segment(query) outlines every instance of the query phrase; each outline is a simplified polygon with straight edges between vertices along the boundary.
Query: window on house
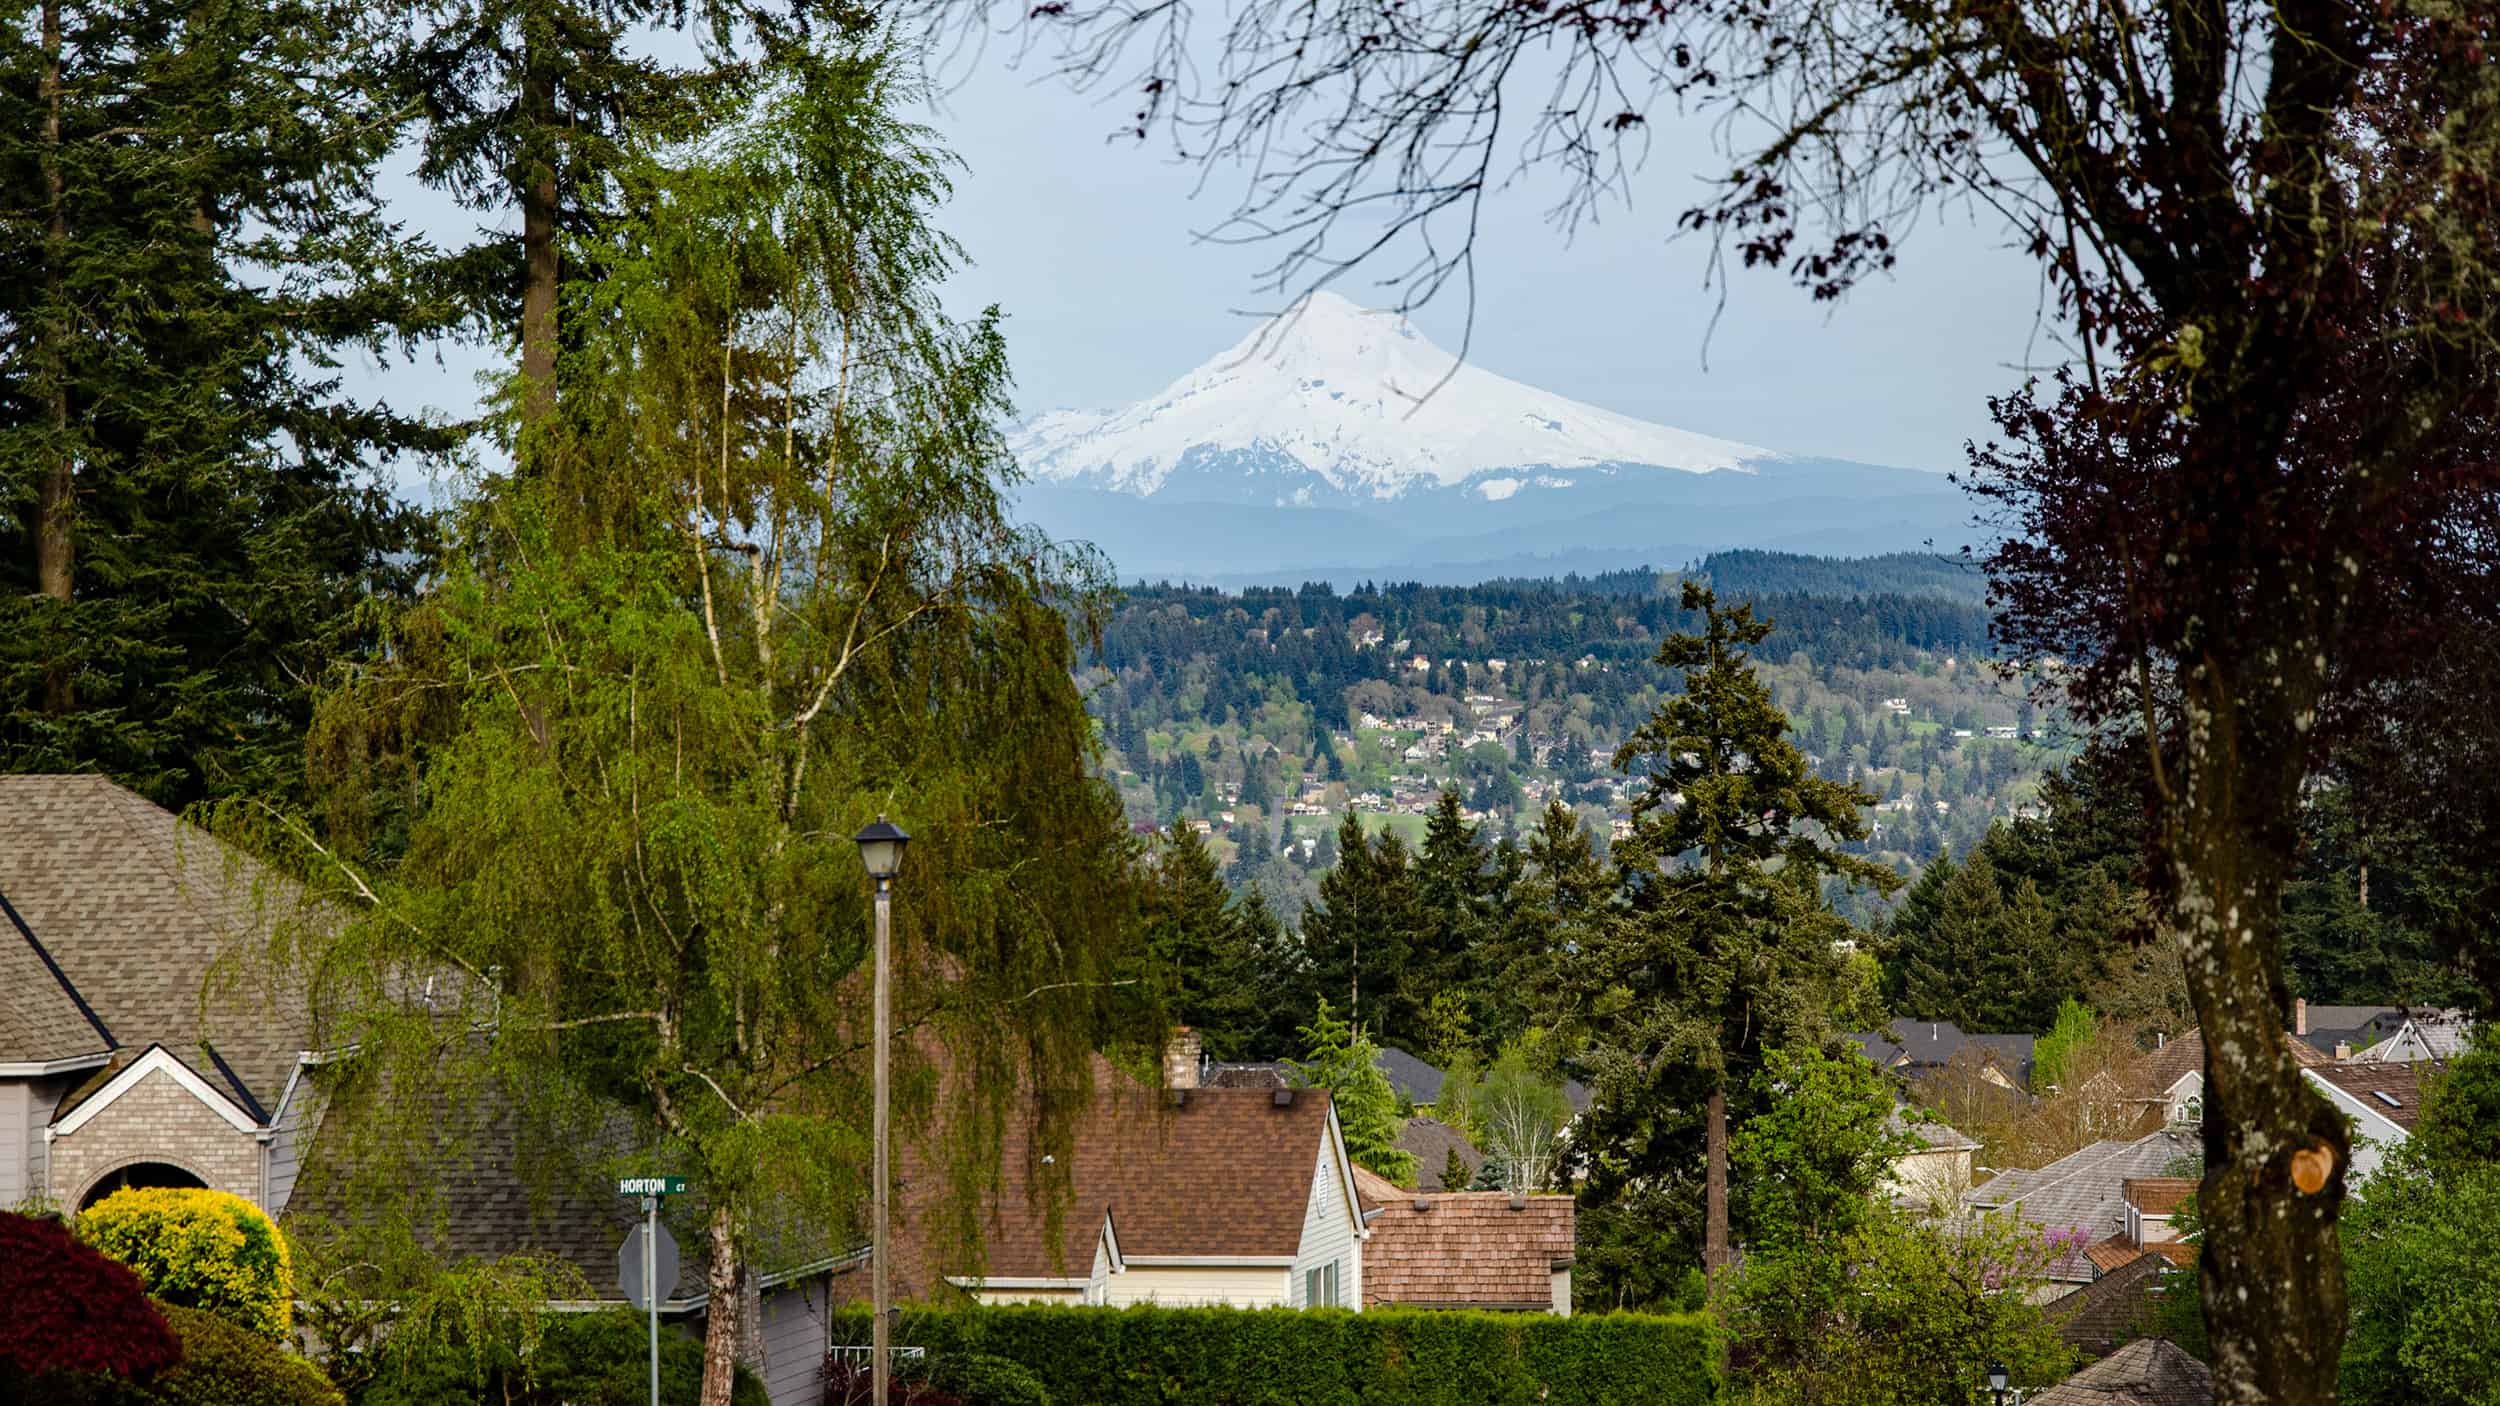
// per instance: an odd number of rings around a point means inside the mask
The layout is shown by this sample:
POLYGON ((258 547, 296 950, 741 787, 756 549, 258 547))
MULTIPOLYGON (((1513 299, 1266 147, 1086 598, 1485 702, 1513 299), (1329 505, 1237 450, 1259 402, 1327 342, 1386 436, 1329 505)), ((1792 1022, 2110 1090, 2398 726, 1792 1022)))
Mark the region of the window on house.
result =
POLYGON ((1325 1268, 1325 1304, 1332 1307, 1342 1306, 1339 1263, 1332 1261, 1325 1268))
POLYGON ((1320 1306, 1323 1284, 1322 1269, 1314 1268, 1306 1271, 1303 1306, 1307 1308, 1320 1306))

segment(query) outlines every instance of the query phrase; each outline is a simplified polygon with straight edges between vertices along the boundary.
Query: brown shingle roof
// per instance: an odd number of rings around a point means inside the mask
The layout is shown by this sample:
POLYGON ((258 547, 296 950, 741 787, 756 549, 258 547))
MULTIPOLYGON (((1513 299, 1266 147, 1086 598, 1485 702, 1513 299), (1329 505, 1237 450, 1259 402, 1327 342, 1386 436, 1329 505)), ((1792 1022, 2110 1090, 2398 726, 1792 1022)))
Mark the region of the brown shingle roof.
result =
POLYGON ((2173 1214, 2182 1203, 2196 1192, 2198 1185, 2196 1178, 2167 1176, 2127 1177, 2122 1183, 2122 1198, 2142 1215, 2163 1216, 2173 1214))
POLYGON ((2211 1369, 2165 1339, 2140 1338, 2117 1349, 2110 1356, 2083 1369, 2065 1382, 2026 1397, 2027 1406, 2206 1406, 2214 1399, 2211 1369))
POLYGON ((2316 1067, 2317 1075, 2347 1093, 2374 1112, 2398 1124, 2409 1133, 2417 1126, 2421 1112, 2420 1064, 2402 1062, 2332 1063, 2316 1067))
MULTIPOLYGON (((1042 1172, 1028 1116, 1011 1116, 1002 1134, 1000 1178, 980 1215, 979 1272, 993 1278, 1085 1277, 1106 1212, 1126 1256, 1272 1257, 1296 1254, 1328 1124, 1329 1096, 1321 1089, 1294 1090, 1282 1106, 1273 1090, 1204 1088, 1171 1092, 1144 1088, 1098 1063, 1095 1095, 1070 1131, 1063 1211, 1053 1234, 1048 1208, 1060 1168, 1042 1172)), ((941 1228, 953 1194, 952 1180, 933 1168, 923 1148, 904 1149, 896 1233, 909 1294, 931 1294, 934 1276, 970 1273, 975 1266, 948 1244, 941 1228)))
POLYGON ((16 921, 0 921, 0 947, 26 948, 31 933, 94 1016, 68 1021, 60 982, 27 982, 30 951, 0 957, 11 1049, 0 1057, 49 1059, 96 1052, 98 1025, 127 1051, 159 1043, 221 1088, 240 1082, 246 1102, 272 1107, 304 1041, 301 1008, 253 990, 212 987, 211 970, 232 945, 264 930, 264 900, 272 912, 302 902, 299 892, 237 851, 106 778, 90 775, 0 775, 0 888, 16 921), (203 1048, 212 1045, 234 1072, 231 1080, 203 1048))
POLYGON ((1573 1257, 1575 1204, 1569 1195, 1533 1195, 1520 1198, 1497 1192, 1436 1193, 1421 1197, 1427 1209, 1417 1210, 1413 1193, 1386 1202, 1369 1222, 1371 1237, 1363 1250, 1364 1306, 1390 1305, 1545 1311, 1551 1307, 1553 1269, 1573 1257))
MULTIPOLYGON (((2104 1357, 2143 1331, 2170 1265, 2163 1257, 2142 1252, 2120 1241, 2116 1247, 2130 1257, 2108 1266, 2096 1281, 2051 1302, 2044 1311, 2061 1338, 2082 1352, 2104 1357)), ((2193 1292, 2193 1280, 2182 1280, 2187 1292, 2193 1292)), ((2093 1247, 2096 1259, 2106 1243, 2093 1247)))
MULTIPOLYGON (((2201 1072, 2204 1066, 2204 1047, 2201 1031, 2193 1029, 2138 1059, 2127 1071, 2127 1083, 2147 1095, 2166 1091, 2188 1073, 2201 1072)), ((2283 1039, 2298 1065, 2315 1068, 2333 1065, 2332 1057, 2287 1033, 2283 1039)))

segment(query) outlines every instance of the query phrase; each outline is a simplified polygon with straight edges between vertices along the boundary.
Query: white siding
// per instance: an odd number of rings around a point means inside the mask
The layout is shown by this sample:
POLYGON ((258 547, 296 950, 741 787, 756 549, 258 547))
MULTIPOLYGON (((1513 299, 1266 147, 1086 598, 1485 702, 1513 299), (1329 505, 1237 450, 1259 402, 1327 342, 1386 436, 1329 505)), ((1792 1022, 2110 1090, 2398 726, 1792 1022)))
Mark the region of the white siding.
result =
POLYGON ((2351 1163, 2346 1180, 2347 1189, 2353 1188, 2378 1169, 2386 1153, 2405 1142, 2409 1136, 2406 1130, 2369 1103, 2334 1084, 2312 1070, 2303 1070, 2310 1084, 2328 1097, 2338 1110, 2353 1121, 2351 1163))
POLYGON ((1112 1277, 1107 1287, 1107 1303, 1116 1306, 1150 1302, 1166 1306, 1227 1306, 1250 1308, 1287 1306, 1290 1302, 1289 1272, 1281 1267, 1247 1266, 1141 1266, 1132 1262, 1124 1273, 1112 1277))
POLYGON ((1322 1137, 1316 1156, 1304 1225, 1291 1276, 1289 1302, 1296 1307, 1311 1307, 1306 1295, 1307 1273, 1335 1262, 1338 1266, 1338 1305, 1359 1310, 1361 1303, 1360 1245, 1342 1177, 1338 1170, 1334 1138, 1322 1137))
POLYGON ((34 1166, 34 1145, 40 1144, 40 1127, 31 1129, 33 1097, 30 1083, 15 1079, 0 1081, 0 1207, 12 1207, 27 1199, 41 1184, 34 1166))
POLYGON ((264 1209, 273 1217, 283 1214, 300 1171, 302 1158, 320 1124, 321 1099, 307 1071, 299 1074, 291 1096, 282 1108, 265 1147, 267 1200, 264 1209))
POLYGON ((827 1322, 828 1281, 820 1275, 765 1291, 762 1297, 761 1336, 765 1355, 764 1378, 774 1406, 816 1406, 824 1391, 820 1375, 830 1346, 827 1322))

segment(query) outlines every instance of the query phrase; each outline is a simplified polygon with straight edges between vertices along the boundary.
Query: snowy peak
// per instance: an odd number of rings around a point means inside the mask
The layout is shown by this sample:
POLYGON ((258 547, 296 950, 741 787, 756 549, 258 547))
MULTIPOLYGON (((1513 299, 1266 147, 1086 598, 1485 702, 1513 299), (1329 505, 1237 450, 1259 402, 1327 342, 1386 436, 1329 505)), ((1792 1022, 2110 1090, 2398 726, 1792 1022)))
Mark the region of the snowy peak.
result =
POLYGON ((1028 421, 1010 437, 1018 461, 1036 479, 1089 483, 1142 496, 1158 495, 1183 471, 1241 481, 1251 497, 1280 504, 1393 499, 1415 490, 1465 486, 1479 498, 1501 499, 1537 477, 1533 471, 1628 466, 1709 474, 1782 457, 1764 449, 1635 420, 1458 363, 1400 316, 1366 309, 1324 290, 1255 329, 1233 346, 1144 402, 1108 414, 1055 410, 1028 421))

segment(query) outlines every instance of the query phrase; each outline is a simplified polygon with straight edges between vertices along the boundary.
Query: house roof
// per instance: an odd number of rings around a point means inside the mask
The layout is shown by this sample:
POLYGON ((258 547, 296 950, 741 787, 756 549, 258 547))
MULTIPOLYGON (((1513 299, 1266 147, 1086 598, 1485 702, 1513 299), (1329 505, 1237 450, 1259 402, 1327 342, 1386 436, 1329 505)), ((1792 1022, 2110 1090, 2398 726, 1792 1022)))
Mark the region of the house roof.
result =
POLYGON ((1366 1307, 1387 1305, 1540 1311, 1551 1309, 1554 1270, 1572 1260, 1575 1231, 1575 1205, 1570 1195, 1514 1195, 1502 1191, 1418 1194, 1397 1189, 1367 1171, 1359 1171, 1371 1234, 1363 1250, 1363 1302, 1366 1307))
POLYGON ((2196 1178, 2173 1176, 2128 1177, 2122 1184, 2122 1198, 2141 1214, 2149 1216, 2165 1216, 2173 1214, 2184 1201, 2196 1192, 2199 1183, 2196 1178))
POLYGON ((1446 1076, 1443 1070, 1404 1050, 1394 1047, 1382 1047, 1373 1062, 1387 1078, 1398 1094, 1412 1104, 1429 1105, 1438 1102, 1446 1076))
MULTIPOLYGON (((1374 1060, 1395 1091, 1409 1104, 1428 1106, 1439 1102, 1446 1080, 1446 1071, 1402 1049, 1381 1046, 1374 1060)), ((1297 1082, 1292 1069, 1283 1061, 1206 1064, 1200 1074, 1200 1086, 1219 1088, 1292 1088, 1297 1082)), ((1575 1113, 1586 1112, 1594 1098, 1588 1086, 1567 1077, 1562 1084, 1563 1097, 1575 1113)))
POLYGON ((2357 1048, 2374 1042, 2399 1026, 2405 1013, 2405 1007, 2386 1005, 2325 1005, 2311 1004, 2306 1007, 2306 1033, 2294 1037, 2322 1052, 2331 1053, 2339 1042, 2357 1048))
MULTIPOLYGON (((2099 1279, 2047 1304, 2045 1312, 2063 1341, 2082 1351, 2106 1357, 2140 1333, 2173 1265, 2167 1258, 2126 1247, 2129 1257, 2108 1265, 2099 1279)), ((2181 1279, 2181 1285, 2192 1286, 2193 1280, 2181 1279)))
MULTIPOLYGON (((2148 1095, 2165 1093, 2190 1073, 2201 1074, 2204 1068, 2205 1048, 2201 1030, 2192 1029, 2177 1038, 2169 1040, 2159 1049, 2144 1054, 2126 1068, 2124 1076, 2128 1084, 2148 1095)), ((2333 1064, 2332 1057, 2303 1040, 2287 1035, 2286 1043, 2297 1064, 2310 1069, 2333 1064)))
POLYGON ((2164 1338, 2138 1338, 2054 1387, 2026 1396, 2027 1406, 2206 1406, 2213 1398, 2212 1372, 2207 1366, 2164 1338))
POLYGON ((2475 1023, 2461 1011, 2422 1011, 2410 1016, 2388 1037, 2351 1055, 2352 1062, 2367 1063, 2452 1059, 2466 1051, 2475 1023))
POLYGON ((1886 1119, 1886 1131, 1916 1139, 1920 1150, 1931 1151, 1977 1150, 1982 1144, 1951 1127, 1897 1101, 1886 1119))
MULTIPOLYGON (((2025 1221, 2052 1230, 2083 1231, 2085 1245, 2125 1228, 2124 1184, 2129 1178, 2158 1176, 2175 1160, 2201 1152, 2200 1138, 2191 1132, 2166 1129, 2130 1141, 2101 1141, 2038 1169, 2004 1171, 1970 1192, 1969 1203, 1979 1209, 2013 1209, 2025 1221)), ((2052 1270, 2052 1278, 2091 1278, 2085 1253, 2081 1244, 2052 1270)))
POLYGON ((2418 1124, 2421 1113, 2421 1064, 2397 1061, 2362 1063, 2328 1063, 2311 1071, 2319 1078, 2352 1096, 2356 1101, 2410 1133, 2418 1124))
POLYGON ((2027 1034, 1981 1034, 1965 1032, 1952 1022, 1898 1019, 1879 1030, 1847 1035, 1879 1067, 1918 1069, 1944 1066, 1967 1049, 1987 1057, 2020 1082, 2028 1082, 2037 1037, 2027 1034))
POLYGON ((232 1090, 246 1106, 272 1107, 305 1039, 301 1005, 209 978, 220 957, 305 901, 298 890, 240 852, 104 777, 91 775, 0 775, 0 974, 0 1062, 48 1061, 115 1048, 134 1053, 160 1043, 210 1083, 232 1090))
POLYGON ((2179 1266, 2194 1263, 2197 1247, 2185 1241, 2155 1241, 2139 1246, 2123 1231, 2086 1246, 2083 1254, 2102 1275, 2149 1257, 2179 1266))
POLYGON ((1436 1119, 1419 1116, 1405 1120, 1396 1139, 1397 1146, 1415 1156, 1418 1186, 1441 1188, 1440 1179, 1452 1152, 1456 1152, 1469 1177, 1473 1177, 1485 1161, 1484 1154, 1459 1130, 1436 1119))
MULTIPOLYGON (((1193 1257, 1236 1260, 1291 1256, 1299 1249, 1314 1178, 1324 1150, 1333 1150, 1329 1096, 1324 1089, 1290 1090, 1284 1103, 1274 1089, 1151 1090, 1098 1063, 1093 1098, 1069 1128, 1065 1167, 1044 1168, 1029 1117, 1014 1113, 1002 1132, 1000 1174, 995 1191, 979 1211, 979 1273, 993 1279, 1082 1277, 1090 1271, 1095 1240, 1107 1215, 1113 1220, 1124 1258, 1193 1257), (1054 1229, 1049 1211, 1063 1175, 1066 1199, 1054 1229)), ((943 1219, 955 1208, 955 1182, 935 1170, 931 1151, 913 1144, 901 1154, 903 1190, 896 1234, 914 1242, 897 1256, 951 1274, 968 1269, 944 1242, 943 1219)))

